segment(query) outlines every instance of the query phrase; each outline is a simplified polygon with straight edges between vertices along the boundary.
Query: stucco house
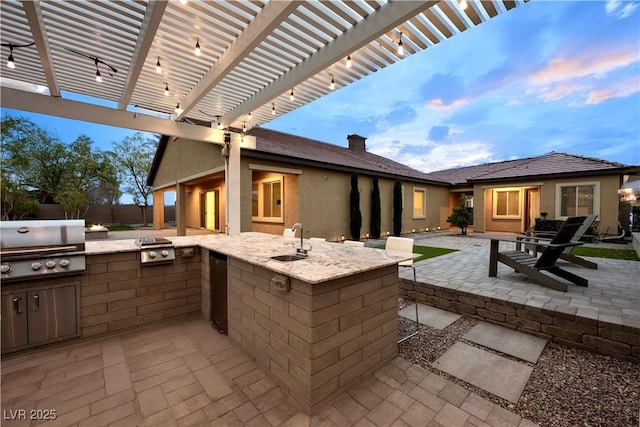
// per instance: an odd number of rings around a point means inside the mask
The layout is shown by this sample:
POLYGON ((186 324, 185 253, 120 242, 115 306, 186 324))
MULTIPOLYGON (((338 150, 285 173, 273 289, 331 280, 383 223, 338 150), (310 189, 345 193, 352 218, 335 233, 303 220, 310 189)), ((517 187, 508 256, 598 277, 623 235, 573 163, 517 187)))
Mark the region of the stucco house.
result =
MULTIPOLYGON (((349 201, 351 175, 357 174, 362 218, 361 239, 367 239, 370 228, 372 178, 378 177, 381 200, 381 235, 393 234, 393 186, 395 181, 402 181, 403 202, 402 233, 409 234, 427 229, 449 228, 446 219, 464 194, 468 206, 474 209, 474 232, 522 232, 528 230, 543 213, 550 219, 564 219, 573 215, 597 214, 601 231, 617 232, 619 220, 625 225, 625 213, 620 211, 618 191, 631 178, 640 173, 640 167, 570 154, 553 152, 541 156, 426 173, 415 170, 392 160, 367 152, 365 137, 349 134, 347 148, 272 130, 256 127, 246 134, 255 138, 255 149, 240 149, 240 213, 240 231, 254 231, 277 234, 299 222, 304 225, 304 237, 321 237, 334 241, 351 238, 349 224, 349 201)), ((176 209, 184 209, 183 226, 225 232, 225 158, 219 145, 164 136, 160 140, 148 182, 154 189, 154 227, 163 228, 164 192, 175 191, 180 183, 182 191, 177 192, 176 209)))
POLYGON ((541 156, 445 170, 429 173, 429 177, 435 180, 449 182, 452 194, 464 194, 474 210, 474 232, 524 232, 535 225, 535 219, 545 215, 547 219, 565 220, 568 216, 597 214, 600 232, 618 233, 618 221, 628 230, 630 212, 620 209, 618 190, 635 175, 640 174, 640 167, 566 153, 552 152, 541 156))
MULTIPOLYGON (((370 230, 371 194, 374 176, 378 178, 381 202, 381 234, 393 233, 392 218, 393 185, 396 180, 402 181, 403 201, 402 229, 405 234, 427 228, 448 227, 446 220, 450 205, 449 184, 429 177, 424 173, 383 157, 367 152, 365 138, 355 135, 348 135, 348 148, 262 128, 254 128, 247 133, 256 140, 255 149, 241 149, 240 178, 241 231, 255 231, 276 234, 298 222, 304 224, 304 237, 322 237, 333 242, 350 238, 349 217, 349 198, 352 174, 357 174, 362 218, 361 238, 365 240, 370 230)), ((224 232, 226 222, 224 205, 225 159, 219 145, 164 136, 160 140, 148 182, 154 189, 154 227, 161 228, 165 225, 162 217, 164 192, 176 190, 178 183, 184 186, 184 200, 176 200, 176 207, 184 206, 186 226, 224 232)))

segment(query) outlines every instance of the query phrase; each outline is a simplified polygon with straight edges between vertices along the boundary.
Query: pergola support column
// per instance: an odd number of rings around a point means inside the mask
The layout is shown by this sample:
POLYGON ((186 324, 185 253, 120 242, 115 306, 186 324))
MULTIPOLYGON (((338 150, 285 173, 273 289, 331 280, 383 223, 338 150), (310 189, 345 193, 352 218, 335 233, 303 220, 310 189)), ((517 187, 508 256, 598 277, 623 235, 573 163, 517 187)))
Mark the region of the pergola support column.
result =
POLYGON ((235 138, 231 139, 231 134, 225 134, 225 142, 227 155, 225 167, 225 184, 226 198, 226 234, 231 235, 240 234, 241 230, 241 158, 241 138, 238 134, 234 134, 235 138))
POLYGON ((176 218, 177 236, 186 236, 186 187, 184 183, 178 183, 176 190, 176 210, 175 214, 176 218))
POLYGON ((164 228, 165 220, 164 214, 165 210, 164 201, 164 190, 157 190, 153 192, 153 228, 157 230, 164 228))

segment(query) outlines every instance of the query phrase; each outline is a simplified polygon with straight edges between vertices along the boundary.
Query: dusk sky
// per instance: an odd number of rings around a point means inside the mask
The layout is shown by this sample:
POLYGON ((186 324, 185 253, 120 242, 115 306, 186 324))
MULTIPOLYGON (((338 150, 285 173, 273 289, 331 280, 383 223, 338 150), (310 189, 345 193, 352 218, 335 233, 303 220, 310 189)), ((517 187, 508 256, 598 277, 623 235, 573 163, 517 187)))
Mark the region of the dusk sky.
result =
POLYGON ((424 171, 428 171, 539 155, 553 151, 568 152, 636 165, 640 165, 640 2, 634 1, 532 1, 406 59, 270 123, 266 127, 346 146, 346 134, 354 133, 367 137, 368 150, 424 171))
MULTIPOLYGON (((539 155, 553 151, 567 152, 640 166, 640 1, 549 1, 533 0, 399 62, 271 122, 263 127, 346 146, 346 135, 354 133, 367 137, 368 150, 426 172, 435 170, 539 155)), ((4 109, 1 113, 26 117, 67 143, 86 133, 104 151, 133 131, 4 109)))

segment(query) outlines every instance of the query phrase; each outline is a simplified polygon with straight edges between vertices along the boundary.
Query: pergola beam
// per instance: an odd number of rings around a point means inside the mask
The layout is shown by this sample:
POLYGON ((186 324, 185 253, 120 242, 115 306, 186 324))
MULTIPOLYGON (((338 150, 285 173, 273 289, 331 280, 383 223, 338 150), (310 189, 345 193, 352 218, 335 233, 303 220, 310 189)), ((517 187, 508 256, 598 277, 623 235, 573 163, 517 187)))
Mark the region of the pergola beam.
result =
POLYGON ((50 95, 56 97, 61 97, 60 89, 56 78, 49 41, 45 31, 45 26, 42 12, 39 1, 23 0, 22 3, 29 27, 35 43, 49 91, 50 95))
POLYGON ((366 45, 377 38, 438 3, 438 1, 395 1, 387 3, 365 19, 337 37, 332 41, 305 60, 259 92, 236 107, 223 116, 224 123, 232 123, 247 114, 270 102, 278 96, 326 69, 349 54, 366 45))
POLYGON ((303 2, 299 1, 272 1, 267 3, 254 20, 249 23, 246 28, 220 57, 217 61, 194 87, 181 103, 182 111, 177 115, 176 120, 180 120, 191 110, 249 54, 303 2))
MULTIPOLYGON (((141 131, 163 134, 186 139, 220 144, 224 144, 224 131, 203 126, 170 120, 139 113, 118 110, 111 108, 29 92, 3 86, 0 90, 0 95, 3 107, 77 120, 141 131)), ((233 139, 239 140, 241 148, 255 148, 255 137, 245 136, 237 136, 233 139)))
POLYGON ((168 0, 157 0, 148 2, 135 47, 132 53, 132 62, 128 71, 121 96, 118 103, 118 110, 125 110, 131 98, 147 57, 164 14, 164 12, 168 4, 168 0))

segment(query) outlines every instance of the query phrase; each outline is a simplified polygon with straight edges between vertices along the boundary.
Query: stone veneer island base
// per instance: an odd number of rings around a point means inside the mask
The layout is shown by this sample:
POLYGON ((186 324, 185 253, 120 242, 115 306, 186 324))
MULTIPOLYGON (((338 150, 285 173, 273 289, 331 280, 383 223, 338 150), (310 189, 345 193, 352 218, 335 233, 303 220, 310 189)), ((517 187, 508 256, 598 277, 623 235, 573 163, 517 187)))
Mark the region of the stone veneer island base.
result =
POLYGON ((397 356, 398 301, 399 281, 397 264, 407 258, 406 254, 390 253, 378 249, 350 247, 339 243, 314 243, 308 258, 285 263, 272 259, 273 255, 292 255, 300 240, 258 233, 243 233, 234 236, 216 235, 170 237, 177 250, 176 262, 168 265, 140 267, 139 251, 132 241, 87 242, 88 270, 81 285, 82 336, 105 334, 117 329, 136 327, 180 314, 186 315, 200 310, 203 319, 211 320, 213 300, 220 286, 226 286, 229 337, 310 413, 315 413, 322 405, 397 356), (209 250, 227 256, 227 283, 217 283, 210 277, 209 250), (194 248, 185 253, 181 248, 194 248), (125 312, 127 319, 119 317, 125 312))
POLYGON ((297 400, 308 413, 312 413, 339 394, 397 356, 398 302, 398 271, 395 265, 375 269, 320 283, 310 283, 294 278, 287 278, 289 289, 283 291, 274 277, 273 271, 230 257, 228 278, 229 324, 229 337, 234 341, 297 400))

